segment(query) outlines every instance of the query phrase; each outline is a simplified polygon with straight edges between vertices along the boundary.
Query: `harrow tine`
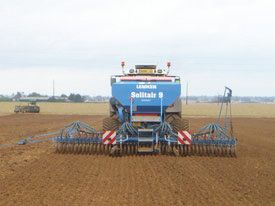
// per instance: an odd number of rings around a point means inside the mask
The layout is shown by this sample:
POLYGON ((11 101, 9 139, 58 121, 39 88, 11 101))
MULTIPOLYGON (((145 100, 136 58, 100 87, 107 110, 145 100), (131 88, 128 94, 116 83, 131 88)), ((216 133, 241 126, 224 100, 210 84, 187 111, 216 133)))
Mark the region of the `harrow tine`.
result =
POLYGON ((65 153, 66 153, 66 143, 62 143, 62 151, 60 152, 65 153))
POLYGON ((111 156, 115 156, 117 153, 117 145, 115 145, 111 147, 110 154, 111 156))
POLYGON ((215 145, 211 144, 213 145, 210 145, 211 149, 211 156, 215 156, 215 145))
POLYGON ((109 153, 108 150, 109 145, 104 145, 104 154, 108 154, 109 153))
POLYGON ((95 143, 93 147, 93 154, 97 154, 98 143, 95 143))
POLYGON ((61 141, 59 144, 59 153, 62 153, 63 147, 63 143, 61 141))
POLYGON ((127 151, 127 155, 131 155, 131 151, 130 144, 132 143, 130 143, 126 145, 127 151))
POLYGON ((164 144, 164 150, 163 150, 165 155, 169 154, 168 153, 168 149, 169 149, 167 144, 164 144))
POLYGON ((192 147, 193 151, 192 149, 192 155, 197 155, 198 152, 197 151, 198 145, 197 144, 193 145, 193 149, 192 147))
POLYGON ((103 146, 105 145, 101 144, 100 145, 100 149, 99 154, 103 154, 103 146))
POLYGON ((85 143, 81 143, 79 144, 80 148, 79 146, 80 149, 79 154, 83 154, 85 151, 85 143))
POLYGON ((193 150, 191 149, 193 149, 192 145, 187 145, 186 148, 186 152, 187 156, 189 156, 194 155, 193 150))
POLYGON ((133 155, 133 146, 131 142, 129 146, 130 146, 130 154, 133 155))
POLYGON ((79 143, 78 144, 77 150, 78 148, 77 153, 77 154, 81 154, 82 149, 82 145, 83 144, 79 143))
POLYGON ((126 144, 126 154, 129 155, 130 155, 130 149, 128 144, 126 144))
POLYGON ((227 152, 227 156, 230 157, 230 145, 227 145, 226 148, 227 152))
POLYGON ((192 151, 192 155, 196 156, 197 154, 198 145, 196 144, 192 146, 194 147, 192 148, 193 150, 192 151))
POLYGON ((226 145, 223 145, 223 156, 227 156, 227 149, 226 145))
POLYGON ((74 145, 74 154, 77 154, 78 153, 78 149, 79 145, 80 144, 76 143, 74 145))
POLYGON ((198 156, 200 152, 200 148, 198 144, 196 145, 195 146, 195 155, 198 156))
POLYGON ((207 144, 203 145, 205 146, 205 155, 208 156, 209 156, 209 145, 207 144))
POLYGON ((163 151, 164 145, 161 141, 160 146, 160 153, 163 154, 163 151))
POLYGON ((236 157, 236 149, 235 145, 232 145, 231 148, 231 155, 232 157, 236 157))
POLYGON ((187 145, 189 146, 185 145, 184 148, 186 156, 193 155, 194 153, 194 145, 187 145))
POLYGON ((125 154, 125 145, 119 144, 120 152, 120 154, 121 156, 125 154))
POLYGON ((78 146, 80 147, 78 147, 79 151, 78 149, 78 154, 82 154, 82 152, 84 148, 83 149, 84 144, 80 143, 78 146))
POLYGON ((136 155, 138 151, 138 147, 137 144, 134 144, 134 155, 136 155))
POLYGON ((208 145, 206 144, 204 144, 204 155, 208 156, 209 155, 208 152, 208 145))
POLYGON ((201 156, 201 146, 203 146, 199 144, 198 146, 197 144, 197 155, 200 156, 201 156))
POLYGON ((201 146, 201 156, 207 156, 207 146, 204 142, 201 146))
POLYGON ((105 147, 106 145, 105 144, 101 144, 101 154, 105 154, 105 147))
POLYGON ((224 145, 221 145, 221 154, 222 156, 226 156, 225 149, 224 145))
POLYGON ((182 147, 183 151, 183 156, 188 156, 188 149, 191 149, 191 147, 187 145, 183 145, 182 147))
POLYGON ((197 155, 200 156, 201 156, 201 152, 202 148, 201 150, 202 145, 198 144, 200 145, 197 145, 197 155))
POLYGON ((67 143, 66 144, 65 153, 68 153, 69 155, 70 151, 71 144, 69 142, 67 143))
POLYGON ((58 153, 61 153, 62 151, 62 144, 63 143, 59 142, 57 147, 58 151, 58 153))
POLYGON ((90 154, 94 154, 95 152, 95 147, 96 143, 92 143, 90 146, 90 154))
POLYGON ((186 150, 186 145, 181 145, 182 155, 182 156, 186 156, 187 155, 186 150))
POLYGON ((222 156, 222 149, 221 145, 216 146, 218 147, 218 156, 222 156))
POLYGON ((101 154, 102 154, 102 144, 100 142, 98 145, 98 152, 96 153, 101 154))
POLYGON ((88 154, 89 145, 88 141, 86 144, 85 142, 85 147, 84 154, 88 154))
POLYGON ((88 141, 86 144, 85 150, 85 154, 89 154, 90 143, 88 141))
POLYGON ((101 150, 101 143, 97 143, 96 152, 96 154, 100 154, 101 150))
POLYGON ((183 146, 181 145, 178 146, 179 155, 182 156, 183 156, 183 146))
POLYGON ((59 153, 60 153, 61 149, 60 148, 61 144, 62 143, 58 142, 56 144, 56 152, 59 153))
POLYGON ((65 143, 64 147, 65 145, 64 149, 64 153, 69 153, 70 149, 69 148, 69 143, 65 143))
POLYGON ((94 152, 94 147, 95 143, 91 142, 93 143, 90 143, 89 148, 89 154, 93 154, 94 152))
POLYGON ((94 148, 94 152, 92 153, 97 154, 98 154, 99 150, 99 143, 95 143, 94 148))
POLYGON ((90 156, 91 152, 92 143, 89 143, 88 148, 87 154, 89 154, 90 156))
POLYGON ((183 145, 182 147, 183 151, 183 155, 186 156, 188 155, 188 145, 183 145))
POLYGON ((77 143, 75 143, 74 146, 74 153, 77 154, 78 152, 78 148, 79 144, 77 143))
POLYGON ((127 143, 125 146, 125 154, 129 155, 130 153, 129 149, 129 145, 127 143))
POLYGON ((219 156, 219 146, 217 145, 215 145, 215 156, 219 156))
POLYGON ((224 148, 225 152, 225 156, 228 157, 229 157, 229 154, 228 145, 225 145, 224 148))
POLYGON ((218 155, 219 157, 223 156, 222 146, 220 145, 216 146, 218 147, 218 155))
POLYGON ((199 156, 202 156, 203 154, 203 145, 198 145, 199 147, 199 156))
POLYGON ((55 146, 55 153, 58 153, 58 143, 56 141, 55 146))
POLYGON ((85 143, 83 144, 82 145, 82 149, 81 154, 85 154, 86 152, 86 143, 85 143))
POLYGON ((221 145, 219 146, 220 150, 220 156, 224 156, 223 145, 221 145))
POLYGON ((203 154, 203 144, 199 145, 199 156, 202 156, 203 154))
POLYGON ((213 145, 209 144, 208 145, 209 156, 213 156, 213 152, 214 154, 213 149, 213 145))
POLYGON ((75 143, 71 143, 71 152, 73 155, 75 148, 75 143))
POLYGON ((111 145, 107 145, 107 149, 106 154, 109 155, 111 150, 111 145))
POLYGON ((223 156, 222 146, 220 145, 218 145, 218 156, 223 156))
POLYGON ((61 153, 65 153, 65 145, 66 147, 65 143, 61 143, 61 153))

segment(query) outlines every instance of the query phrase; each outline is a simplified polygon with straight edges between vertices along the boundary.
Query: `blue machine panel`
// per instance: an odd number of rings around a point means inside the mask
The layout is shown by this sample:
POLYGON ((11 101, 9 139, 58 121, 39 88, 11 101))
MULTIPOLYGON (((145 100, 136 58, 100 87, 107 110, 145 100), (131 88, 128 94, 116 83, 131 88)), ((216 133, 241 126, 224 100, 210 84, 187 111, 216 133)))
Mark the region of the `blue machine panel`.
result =
POLYGON ((125 108, 130 108, 131 104, 131 98, 132 100, 133 111, 141 113, 156 112, 160 111, 161 104, 164 110, 171 105, 180 97, 181 93, 181 86, 179 82, 142 82, 133 81, 129 82, 118 82, 112 84, 112 96, 116 98, 125 108))

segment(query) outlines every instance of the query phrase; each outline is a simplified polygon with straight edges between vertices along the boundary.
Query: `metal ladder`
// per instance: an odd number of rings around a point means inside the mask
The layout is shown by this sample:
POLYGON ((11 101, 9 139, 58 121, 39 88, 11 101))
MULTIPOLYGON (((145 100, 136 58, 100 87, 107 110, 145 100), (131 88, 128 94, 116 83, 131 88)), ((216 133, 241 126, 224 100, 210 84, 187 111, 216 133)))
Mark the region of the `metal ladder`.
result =
POLYGON ((153 153, 154 151, 154 144, 153 129, 138 129, 138 153, 153 153))

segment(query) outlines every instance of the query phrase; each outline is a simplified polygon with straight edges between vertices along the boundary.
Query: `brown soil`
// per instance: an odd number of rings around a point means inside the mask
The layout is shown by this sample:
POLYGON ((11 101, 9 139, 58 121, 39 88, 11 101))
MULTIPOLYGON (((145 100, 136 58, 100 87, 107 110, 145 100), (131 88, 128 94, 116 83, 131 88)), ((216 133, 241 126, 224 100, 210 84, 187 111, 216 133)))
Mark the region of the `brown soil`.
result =
MULTIPOLYGON (((275 119, 240 118, 234 119, 235 133, 239 141, 237 158, 219 157, 200 157, 146 156, 113 157, 98 155, 55 154, 51 142, 38 143, 20 146, 0 148, 0 205, 275 205, 275 159, 274 155, 275 143, 275 119)), ((88 123, 100 129, 103 116, 81 116, 73 115, 69 116, 53 115, 24 114, 20 115, 0 116, 0 144, 16 142, 26 136, 53 131, 75 120, 80 120, 88 123)), ((210 121, 210 119, 204 118, 200 119, 189 119, 193 130, 210 121)))

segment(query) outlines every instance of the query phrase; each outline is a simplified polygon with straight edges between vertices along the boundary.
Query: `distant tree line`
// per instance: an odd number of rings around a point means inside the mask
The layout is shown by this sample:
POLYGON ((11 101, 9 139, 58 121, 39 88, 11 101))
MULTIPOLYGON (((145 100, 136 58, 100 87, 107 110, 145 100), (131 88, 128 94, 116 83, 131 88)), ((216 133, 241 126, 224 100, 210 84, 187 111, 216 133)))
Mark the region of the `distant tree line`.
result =
POLYGON ((70 95, 62 94, 59 96, 49 96, 40 94, 36 92, 33 92, 27 95, 21 92, 16 92, 18 93, 9 96, 7 95, 0 95, 0 101, 38 101, 57 102, 104 102, 109 100, 109 97, 107 96, 96 96, 92 97, 88 95, 83 95, 76 93, 71 93, 70 95))
POLYGON ((71 93, 68 98, 68 100, 70 100, 72 102, 84 102, 85 101, 84 97, 83 97, 79 94, 75 94, 71 93))

